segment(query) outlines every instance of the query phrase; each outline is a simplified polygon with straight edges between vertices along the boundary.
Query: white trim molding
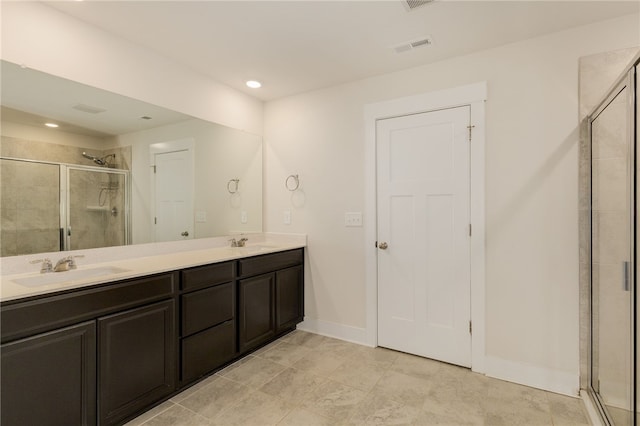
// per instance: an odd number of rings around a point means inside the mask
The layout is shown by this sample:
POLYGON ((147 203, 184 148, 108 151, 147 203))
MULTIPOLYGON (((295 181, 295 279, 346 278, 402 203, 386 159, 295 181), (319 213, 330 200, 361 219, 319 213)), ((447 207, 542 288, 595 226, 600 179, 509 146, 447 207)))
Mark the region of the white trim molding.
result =
POLYGON ((297 325, 297 329, 301 330, 354 343, 367 346, 371 346, 367 340, 366 329, 321 320, 317 319, 305 318, 303 322, 297 325))
POLYGON ((366 312, 365 345, 377 347, 377 254, 375 243, 377 239, 376 164, 376 121, 383 119, 466 105, 470 105, 472 132, 470 174, 470 216, 473 233, 471 241, 471 316, 473 327, 471 350, 472 370, 481 373, 485 373, 485 102, 487 98, 487 86, 486 81, 474 84, 365 105, 364 111, 365 129, 365 215, 373 219, 366 222, 365 231, 366 263, 365 267, 366 293, 366 312))
POLYGON ((579 372, 572 373, 545 368, 539 366, 497 358, 492 356, 487 356, 485 360, 486 372, 487 376, 540 389, 573 397, 579 397, 579 372))

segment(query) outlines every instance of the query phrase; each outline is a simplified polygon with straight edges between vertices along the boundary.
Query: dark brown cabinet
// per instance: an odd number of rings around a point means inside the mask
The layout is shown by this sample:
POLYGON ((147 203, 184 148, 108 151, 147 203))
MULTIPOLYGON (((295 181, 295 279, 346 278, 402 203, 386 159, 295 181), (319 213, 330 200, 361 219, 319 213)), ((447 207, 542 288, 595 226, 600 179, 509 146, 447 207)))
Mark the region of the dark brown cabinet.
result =
POLYGON ((295 249, 153 275, 51 294, 4 302, 0 306, 0 369, 0 421, 3 426, 36 425, 40 426, 121 425, 150 407, 235 359, 293 329, 304 319, 304 292, 303 249, 295 249))
POLYGON ((180 377, 181 383, 185 384, 211 372, 220 367, 237 356, 236 343, 236 324, 235 313, 236 307, 235 262, 227 262, 188 269, 181 272, 181 287, 183 291, 181 298, 181 326, 180 339, 181 359, 180 377))
POLYGON ((239 281, 239 313, 240 311, 239 324, 240 328, 239 332, 240 352, 242 353, 252 349, 269 339, 275 335, 275 274, 272 273, 250 278, 239 281))
POLYGON ((103 317, 98 319, 99 341, 99 370, 98 379, 99 387, 100 425, 115 424, 174 391, 176 382, 175 365, 176 350, 175 309, 173 299, 103 317))
POLYGON ((303 249, 299 249, 284 252, 271 254, 245 259, 239 261, 239 277, 250 276, 239 281, 239 353, 245 353, 263 344, 276 336, 292 329, 303 320, 304 312, 304 304, 303 249))
POLYGON ((96 333, 95 320, 18 340, 1 346, 1 408, 0 422, 3 426, 42 425, 96 425, 96 333))
POLYGON ((40 425, 45 426, 107 425, 121 423, 175 390, 176 342, 175 297, 177 274, 166 273, 33 298, 3 303, 0 310, 1 330, 1 425, 8 426, 40 425))
POLYGON ((303 320, 304 302, 303 287, 304 283, 303 270, 303 266, 298 266, 289 268, 276 272, 276 307, 275 311, 276 317, 276 332, 279 333, 294 327, 303 320))

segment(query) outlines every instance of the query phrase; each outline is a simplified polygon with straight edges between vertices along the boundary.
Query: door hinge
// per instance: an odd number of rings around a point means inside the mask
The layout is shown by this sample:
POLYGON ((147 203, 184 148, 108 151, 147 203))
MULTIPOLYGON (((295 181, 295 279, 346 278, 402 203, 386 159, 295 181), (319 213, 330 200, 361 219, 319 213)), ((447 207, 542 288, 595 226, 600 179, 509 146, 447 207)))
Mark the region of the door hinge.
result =
POLYGON ((151 167, 153 168, 153 173, 156 174, 157 172, 156 165, 152 165, 151 167))
POLYGON ((472 334, 472 321, 469 321, 469 333, 472 334))
POLYGON ((469 224, 469 229, 468 227, 469 231, 469 236, 472 236, 472 226, 473 225, 469 224))
POLYGON ((469 134, 468 137, 470 142, 472 139, 472 129, 476 126, 472 125, 468 125, 470 126, 467 126, 469 134))

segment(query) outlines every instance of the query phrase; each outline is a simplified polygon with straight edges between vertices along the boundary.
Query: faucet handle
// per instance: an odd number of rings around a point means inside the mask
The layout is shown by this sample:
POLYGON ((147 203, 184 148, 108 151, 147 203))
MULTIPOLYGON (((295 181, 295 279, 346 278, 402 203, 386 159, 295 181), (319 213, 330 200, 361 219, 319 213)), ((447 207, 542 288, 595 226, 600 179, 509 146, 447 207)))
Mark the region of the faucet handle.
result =
POLYGON ((71 255, 66 258, 68 262, 69 266, 69 269, 76 269, 77 267, 77 265, 75 259, 78 258, 83 258, 86 256, 82 255, 71 255))
POLYGON ((47 273, 52 272, 53 268, 52 261, 48 258, 44 258, 42 259, 38 259, 30 261, 29 263, 32 264, 42 263, 42 267, 41 268, 40 273, 47 273))

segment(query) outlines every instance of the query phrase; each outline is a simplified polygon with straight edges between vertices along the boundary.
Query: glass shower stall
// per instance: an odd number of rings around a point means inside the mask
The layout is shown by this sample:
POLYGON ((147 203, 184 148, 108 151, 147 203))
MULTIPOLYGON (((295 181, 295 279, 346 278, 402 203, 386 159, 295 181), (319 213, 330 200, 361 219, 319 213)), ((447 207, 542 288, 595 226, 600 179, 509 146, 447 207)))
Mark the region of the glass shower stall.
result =
POLYGON ((638 414, 640 390, 638 379, 639 353, 638 307, 640 303, 637 289, 638 241, 638 226, 639 198, 636 193, 640 185, 638 170, 638 128, 640 109, 637 96, 638 78, 637 61, 615 84, 608 94, 587 118, 590 155, 590 335, 588 392, 604 424, 623 426, 640 425, 640 418, 638 414))
POLYGON ((38 253, 115 246, 129 244, 129 171, 102 167, 83 166, 3 157, 0 161, 0 226, 0 249, 2 257, 38 253))

